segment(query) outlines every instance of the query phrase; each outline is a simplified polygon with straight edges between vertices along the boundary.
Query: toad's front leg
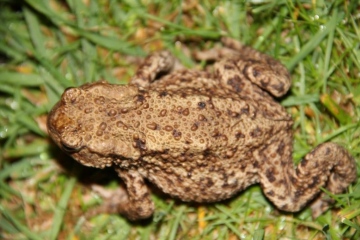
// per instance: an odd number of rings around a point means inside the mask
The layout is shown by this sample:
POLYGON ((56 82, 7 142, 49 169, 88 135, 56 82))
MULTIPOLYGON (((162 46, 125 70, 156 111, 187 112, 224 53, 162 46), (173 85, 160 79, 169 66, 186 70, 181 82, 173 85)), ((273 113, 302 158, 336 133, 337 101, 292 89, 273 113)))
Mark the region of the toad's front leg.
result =
POLYGON ((160 52, 155 52, 148 56, 141 65, 140 65, 133 78, 131 79, 130 84, 134 84, 140 87, 145 87, 155 80, 158 75, 163 74, 167 74, 174 70, 174 68, 180 68, 180 64, 169 51, 158 51, 160 52))
POLYGON ((130 220, 137 220, 149 218, 153 213, 155 208, 149 190, 142 177, 137 171, 131 170, 123 170, 119 168, 115 169, 125 184, 125 190, 122 186, 114 191, 109 192, 105 192, 100 188, 95 188, 94 190, 100 193, 104 198, 104 202, 100 206, 90 210, 86 212, 85 217, 90 218, 102 213, 115 214, 120 214, 124 216, 130 220))
POLYGON ((113 199, 107 208, 107 212, 115 213, 119 213, 125 216, 130 220, 134 220, 145 219, 149 217, 153 214, 155 208, 149 191, 147 186, 144 181, 143 177, 136 171, 132 170, 123 170, 117 167, 116 170, 119 175, 124 182, 126 187, 126 193, 123 191, 121 196, 113 196, 118 199, 113 199))
MULTIPOLYGON (((319 187, 324 187, 332 193, 337 194, 343 192, 356 178, 356 164, 354 160, 345 149, 334 143, 324 143, 315 148, 312 152, 308 153, 294 171, 292 164, 290 147, 286 147, 285 143, 281 142, 275 146, 269 146, 258 153, 258 157, 261 162, 260 182, 266 196, 280 209, 285 211, 294 212, 301 210, 304 206, 321 192, 319 187)), ((316 217, 328 208, 329 203, 324 198, 322 193, 312 206, 313 217, 316 217)))

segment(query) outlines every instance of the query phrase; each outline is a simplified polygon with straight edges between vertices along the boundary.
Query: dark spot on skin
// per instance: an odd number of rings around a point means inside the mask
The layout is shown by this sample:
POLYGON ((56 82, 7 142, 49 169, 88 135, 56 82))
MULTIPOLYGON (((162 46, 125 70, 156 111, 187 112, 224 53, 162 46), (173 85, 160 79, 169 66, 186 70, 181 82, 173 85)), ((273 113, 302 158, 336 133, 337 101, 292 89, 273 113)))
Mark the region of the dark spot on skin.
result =
MULTIPOLYGON (((297 183, 297 179, 295 177, 291 176, 289 178, 292 184, 296 185, 297 183)), ((297 170, 297 169, 296 168, 296 170, 297 170)))
POLYGON ((207 182, 206 185, 207 187, 211 187, 215 184, 214 183, 211 178, 207 178, 207 182))
POLYGON ((240 79, 240 77, 236 75, 236 76, 233 77, 228 79, 227 82, 227 84, 231 86, 235 91, 235 92, 240 93, 242 90, 244 86, 244 85, 240 79))
POLYGON ((179 140, 181 137, 182 133, 179 131, 175 129, 174 129, 172 133, 172 134, 176 140, 179 140))
POLYGON ((257 77, 261 75, 261 71, 260 73, 259 71, 255 69, 254 68, 252 73, 254 77, 257 77))
POLYGON ((247 166, 246 164, 240 164, 240 168, 241 172, 244 172, 246 170, 247 166))
POLYGON ((241 131, 237 131, 235 134, 235 137, 238 141, 240 138, 244 138, 245 136, 241 131))
POLYGON ((277 196, 279 200, 285 200, 287 198, 284 196, 277 196))
POLYGON ((283 141, 281 141, 276 150, 276 153, 281 156, 285 153, 284 152, 285 145, 283 141))
POLYGON ((259 70, 257 70, 253 69, 254 65, 258 65, 262 63, 261 62, 253 59, 248 59, 246 64, 243 69, 242 72, 246 78, 250 79, 252 78, 248 75, 252 74, 253 77, 256 77, 260 75, 261 74, 259 70), (250 69, 251 71, 248 70, 250 69))
POLYGON ((200 109, 204 109, 206 107, 206 103, 202 102, 200 102, 199 101, 198 106, 200 109))
POLYGON ((319 181, 319 177, 318 176, 314 176, 313 178, 312 176, 312 180, 313 180, 311 184, 308 185, 308 189, 309 187, 310 189, 316 187, 318 185, 319 181))
POLYGON ((304 159, 303 159, 300 164, 302 167, 306 167, 308 163, 308 160, 304 159))
POLYGON ((227 114, 227 115, 231 117, 236 118, 239 116, 240 116, 240 114, 232 111, 229 109, 228 108, 226 112, 227 114))
POLYGON ((187 97, 187 93, 183 92, 182 91, 180 95, 182 99, 183 98, 186 98, 187 97))
POLYGON ((293 202, 294 200, 294 202, 298 202, 298 198, 301 198, 303 196, 304 192, 300 189, 300 190, 295 191, 294 196, 293 202))
POLYGON ((206 159, 207 158, 212 155, 212 154, 211 150, 207 148, 207 149, 204 150, 203 155, 206 159))
POLYGON ((289 163, 287 159, 282 159, 280 164, 282 167, 286 167, 288 164, 289 163))
POLYGON ((273 170, 269 169, 267 169, 265 173, 266 176, 269 181, 269 182, 274 183, 272 182, 276 181, 276 178, 275 178, 273 170))
POLYGON ((222 136, 222 135, 218 129, 214 130, 214 131, 211 136, 216 139, 217 139, 222 136))
POLYGON ((249 115, 249 106, 247 103, 246 105, 243 109, 242 107, 241 110, 240 110, 242 114, 249 115))
POLYGON ((228 180, 228 176, 225 172, 224 169, 222 169, 220 170, 224 173, 222 173, 222 178, 224 182, 227 182, 228 180))
POLYGON ((136 139, 135 142, 136 147, 140 149, 141 150, 146 150, 146 145, 144 141, 140 139, 136 139))
POLYGON ((143 208, 140 206, 139 205, 136 209, 136 210, 138 213, 142 213, 143 212, 143 208))
POLYGON ((273 191, 269 191, 268 193, 267 191, 267 195, 272 197, 273 195, 274 197, 274 192, 273 191))
POLYGON ((168 95, 168 92, 166 91, 161 91, 159 94, 160 97, 164 97, 168 95))
POLYGON ((263 89, 267 88, 267 87, 269 84, 269 79, 266 78, 267 81, 264 80, 264 79, 260 81, 260 84, 263 89))
POLYGON ((273 89, 274 89, 278 92, 284 92, 285 91, 284 87, 284 83, 280 82, 277 84, 271 85, 273 89))
POLYGON ((137 94, 137 101, 139 102, 143 102, 145 99, 144 95, 139 94, 138 96, 137 94))

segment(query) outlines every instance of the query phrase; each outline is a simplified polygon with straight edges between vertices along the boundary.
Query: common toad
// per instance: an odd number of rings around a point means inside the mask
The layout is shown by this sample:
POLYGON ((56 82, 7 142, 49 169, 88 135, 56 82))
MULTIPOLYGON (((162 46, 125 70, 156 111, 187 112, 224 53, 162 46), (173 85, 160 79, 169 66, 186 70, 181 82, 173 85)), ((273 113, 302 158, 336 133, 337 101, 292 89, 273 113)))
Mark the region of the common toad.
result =
POLYGON ((319 197, 311 206, 315 216, 322 212, 329 204, 322 198, 319 187, 324 187, 332 193, 342 193, 356 177, 356 166, 354 160, 345 149, 334 143, 323 143, 307 154, 298 166, 294 168, 292 158, 292 119, 283 107, 272 98, 284 95, 288 90, 291 83, 288 71, 280 62, 251 48, 243 46, 234 40, 225 39, 224 43, 226 47, 211 51, 204 55, 199 54, 198 58, 217 59, 213 72, 178 68, 173 56, 168 51, 158 52, 148 56, 128 85, 114 85, 101 81, 66 90, 59 101, 48 116, 48 127, 50 136, 62 149, 83 165, 99 168, 114 166, 117 172, 125 184, 127 193, 117 203, 117 211, 132 220, 147 218, 153 214, 154 206, 144 179, 148 180, 160 188, 163 192, 187 202, 214 202, 230 198, 250 185, 260 183, 265 195, 278 209, 290 212, 298 211, 314 198, 319 197))

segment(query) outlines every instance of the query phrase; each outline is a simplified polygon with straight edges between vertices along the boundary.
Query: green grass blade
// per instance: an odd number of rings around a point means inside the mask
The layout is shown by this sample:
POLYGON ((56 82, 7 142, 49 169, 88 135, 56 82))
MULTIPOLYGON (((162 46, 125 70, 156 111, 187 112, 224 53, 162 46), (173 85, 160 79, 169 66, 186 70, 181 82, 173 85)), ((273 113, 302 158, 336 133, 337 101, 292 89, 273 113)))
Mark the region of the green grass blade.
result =
POLYGON ((5 206, 0 205, 0 212, 7 220, 13 224, 15 228, 16 228, 29 239, 34 240, 42 240, 43 238, 39 235, 36 234, 31 231, 22 223, 10 212, 4 207, 5 206))
POLYGON ((36 15, 27 7, 24 7, 23 10, 26 22, 27 22, 27 27, 29 30, 29 34, 30 36, 35 49, 42 54, 46 55, 45 47, 44 49, 45 43, 44 38, 40 29, 40 25, 36 15))
POLYGON ((72 177, 68 179, 68 180, 64 186, 64 191, 56 208, 54 214, 52 227, 49 239, 54 240, 58 239, 58 235, 60 231, 60 229, 64 221, 64 217, 67 207, 71 194, 76 182, 76 178, 72 177))
POLYGON ((286 66, 291 72, 297 64, 307 56, 310 52, 316 48, 319 44, 331 31, 335 31, 337 24, 344 18, 344 14, 335 12, 330 20, 312 37, 310 41, 309 41, 305 44, 297 55, 292 58, 289 62, 285 63, 286 66))
POLYGON ((20 86, 29 87, 33 87, 42 85, 44 82, 42 78, 39 75, 35 74, 25 74, 17 72, 4 71, 0 71, 0 83, 3 84, 8 84, 20 86))

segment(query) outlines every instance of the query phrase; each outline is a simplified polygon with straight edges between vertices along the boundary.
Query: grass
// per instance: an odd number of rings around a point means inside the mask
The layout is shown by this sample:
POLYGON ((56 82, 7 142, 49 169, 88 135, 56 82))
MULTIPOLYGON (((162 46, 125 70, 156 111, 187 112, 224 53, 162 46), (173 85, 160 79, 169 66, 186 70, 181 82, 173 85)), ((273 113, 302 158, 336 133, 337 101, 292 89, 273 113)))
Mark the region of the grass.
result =
POLYGON ((113 83, 124 84, 132 76, 140 60, 149 52, 161 49, 170 49, 187 67, 201 67, 186 53, 202 49, 208 49, 218 42, 221 36, 231 36, 282 61, 291 71, 293 78, 291 91, 280 100, 294 118, 294 161, 299 162, 304 155, 321 142, 334 141, 346 147, 359 163, 360 151, 360 129, 358 124, 360 115, 360 54, 359 7, 356 1, 217 1, 213 0, 197 2, 169 0, 165 4, 161 1, 82 1, 76 0, 60 1, 28 0, 20 1, 0 0, 0 214, 0 239, 238 239, 360 239, 360 186, 358 181, 349 187, 349 192, 335 196, 337 208, 330 210, 313 221, 309 208, 295 214, 279 212, 266 199, 257 184, 230 200, 215 204, 185 204, 159 194, 152 194, 157 209, 153 219, 139 223, 131 223, 117 215, 100 215, 87 221, 79 215, 102 201, 90 187, 97 183, 107 188, 116 188, 118 182, 111 169, 104 173, 83 167, 67 157, 48 140, 46 129, 46 114, 59 99, 65 88, 103 79, 113 83))

